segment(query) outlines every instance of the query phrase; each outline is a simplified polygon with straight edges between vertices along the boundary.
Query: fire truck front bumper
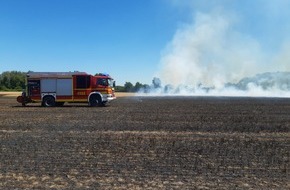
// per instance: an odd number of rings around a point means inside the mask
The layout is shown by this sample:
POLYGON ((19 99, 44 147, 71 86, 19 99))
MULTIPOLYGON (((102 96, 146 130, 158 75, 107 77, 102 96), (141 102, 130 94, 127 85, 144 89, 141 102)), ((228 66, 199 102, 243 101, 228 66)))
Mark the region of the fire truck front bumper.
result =
POLYGON ((112 101, 116 99, 116 96, 113 94, 105 94, 107 95, 103 95, 103 100, 104 102, 108 102, 112 101))

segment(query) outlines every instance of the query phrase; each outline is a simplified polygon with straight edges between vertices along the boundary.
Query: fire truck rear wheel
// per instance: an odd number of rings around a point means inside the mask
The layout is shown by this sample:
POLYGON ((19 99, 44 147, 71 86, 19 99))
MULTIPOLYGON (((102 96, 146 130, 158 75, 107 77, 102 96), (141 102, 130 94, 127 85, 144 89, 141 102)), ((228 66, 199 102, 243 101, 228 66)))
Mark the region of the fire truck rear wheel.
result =
POLYGON ((90 106, 95 107, 93 106, 98 106, 102 105, 102 101, 100 96, 98 95, 92 95, 90 98, 89 102, 90 106))
POLYGON ((55 98, 52 96, 46 96, 43 98, 42 105, 42 106, 47 107, 51 107, 55 106, 56 102, 55 103, 55 98))

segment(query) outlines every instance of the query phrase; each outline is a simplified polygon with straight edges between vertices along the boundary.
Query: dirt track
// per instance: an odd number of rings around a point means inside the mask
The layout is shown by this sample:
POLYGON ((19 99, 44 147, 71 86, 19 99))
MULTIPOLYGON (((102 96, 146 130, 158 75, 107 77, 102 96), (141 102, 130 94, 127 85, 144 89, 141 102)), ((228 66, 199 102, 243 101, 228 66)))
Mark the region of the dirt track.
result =
POLYGON ((243 189, 290 189, 290 99, 250 98, 170 97, 165 98, 159 97, 122 97, 113 102, 111 106, 91 108, 84 104, 67 104, 63 107, 47 108, 40 107, 40 104, 31 104, 27 107, 21 107, 11 98, 0 98, 0 134, 1 140, 0 157, 0 189, 30 188, 43 189, 51 188, 66 189, 86 188, 97 189, 243 189))

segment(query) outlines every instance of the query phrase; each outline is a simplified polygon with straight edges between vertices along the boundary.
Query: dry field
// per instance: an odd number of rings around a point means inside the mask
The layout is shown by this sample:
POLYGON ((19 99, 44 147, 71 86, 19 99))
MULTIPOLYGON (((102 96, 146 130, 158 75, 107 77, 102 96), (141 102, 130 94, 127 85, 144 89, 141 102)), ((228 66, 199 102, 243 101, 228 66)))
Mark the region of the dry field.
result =
POLYGON ((120 97, 109 106, 91 108, 84 104, 67 104, 63 107, 44 108, 37 104, 31 104, 26 107, 21 107, 14 98, 3 95, 0 99, 0 189, 47 189, 51 188, 62 189, 234 189, 290 189, 290 99, 268 98, 229 98, 207 97, 120 97))

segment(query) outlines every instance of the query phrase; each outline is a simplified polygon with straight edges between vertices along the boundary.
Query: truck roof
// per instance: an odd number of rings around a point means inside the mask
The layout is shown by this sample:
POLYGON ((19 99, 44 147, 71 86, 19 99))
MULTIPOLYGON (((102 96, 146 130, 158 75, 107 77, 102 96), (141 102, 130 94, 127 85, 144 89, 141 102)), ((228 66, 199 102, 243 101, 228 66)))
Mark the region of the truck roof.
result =
POLYGON ((85 72, 81 72, 76 71, 72 72, 29 72, 27 73, 27 77, 32 78, 49 78, 62 77, 66 78, 67 77, 72 77, 74 75, 89 75, 85 72))

